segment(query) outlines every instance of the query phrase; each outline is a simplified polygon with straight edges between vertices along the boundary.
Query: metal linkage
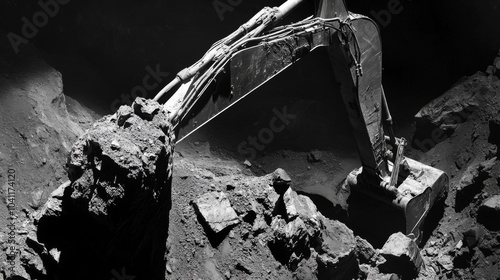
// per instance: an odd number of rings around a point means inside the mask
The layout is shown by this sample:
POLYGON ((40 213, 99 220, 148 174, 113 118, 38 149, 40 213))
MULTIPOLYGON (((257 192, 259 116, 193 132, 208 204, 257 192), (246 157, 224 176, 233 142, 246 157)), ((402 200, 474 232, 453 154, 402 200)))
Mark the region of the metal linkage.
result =
POLYGON ((397 141, 397 148, 396 153, 394 156, 394 160, 392 168, 391 176, 384 178, 381 182, 381 187, 393 195, 397 195, 398 193, 397 183, 401 164, 403 164, 404 156, 404 149, 407 144, 407 140, 404 138, 398 138, 397 141))

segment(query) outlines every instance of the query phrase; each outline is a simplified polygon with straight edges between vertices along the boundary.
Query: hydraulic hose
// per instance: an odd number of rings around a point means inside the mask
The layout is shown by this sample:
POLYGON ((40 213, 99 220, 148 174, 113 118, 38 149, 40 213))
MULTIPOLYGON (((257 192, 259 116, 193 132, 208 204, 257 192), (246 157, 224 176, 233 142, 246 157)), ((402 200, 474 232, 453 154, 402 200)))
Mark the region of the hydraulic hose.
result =
POLYGON ((162 89, 153 99, 157 101, 167 92, 176 86, 189 80, 202 69, 211 64, 217 59, 221 46, 230 46, 237 42, 241 42, 251 37, 259 35, 262 31, 278 22, 300 4, 307 0, 288 0, 277 8, 272 9, 266 8, 263 9, 237 30, 222 40, 220 40, 210 48, 200 61, 185 69, 179 72, 174 80, 173 80, 162 89))

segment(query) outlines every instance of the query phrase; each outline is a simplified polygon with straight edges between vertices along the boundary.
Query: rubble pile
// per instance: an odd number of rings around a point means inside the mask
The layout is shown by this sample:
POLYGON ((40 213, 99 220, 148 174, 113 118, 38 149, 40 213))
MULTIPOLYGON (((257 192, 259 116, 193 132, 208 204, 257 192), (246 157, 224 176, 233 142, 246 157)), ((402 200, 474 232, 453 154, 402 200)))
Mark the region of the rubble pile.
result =
MULTIPOLYGON (((238 175, 224 176, 218 183, 226 188, 215 187, 192 201, 199 222, 211 244, 219 247, 239 236, 242 243, 253 242, 267 247, 274 257, 278 261, 290 272, 293 279, 399 279, 397 275, 419 275, 423 262, 416 244, 401 233, 396 236, 397 241, 389 240, 382 250, 375 250, 370 243, 353 233, 344 223, 326 217, 319 212, 314 202, 307 196, 293 191, 291 179, 282 168, 262 177, 249 177, 238 175), (209 208, 206 201, 212 201, 209 208)), ((243 275, 259 278, 255 268, 258 262, 254 261, 238 261, 232 265, 233 271, 229 270, 228 276, 244 272, 243 275)), ((278 275, 269 279, 282 279, 278 275)))

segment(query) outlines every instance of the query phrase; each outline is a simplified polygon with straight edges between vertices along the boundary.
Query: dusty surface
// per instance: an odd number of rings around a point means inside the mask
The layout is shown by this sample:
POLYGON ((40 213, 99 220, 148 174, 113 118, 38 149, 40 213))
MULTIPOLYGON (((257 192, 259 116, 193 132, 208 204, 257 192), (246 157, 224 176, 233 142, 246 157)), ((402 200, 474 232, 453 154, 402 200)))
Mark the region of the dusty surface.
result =
MULTIPOLYGON (((31 48, 25 55, 13 57, 2 52, 0 56, 0 102, 2 106, 0 113, 0 195, 1 199, 0 208, 0 224, 1 228, 0 237, 3 252, 0 256, 0 262, 4 271, 7 254, 16 253, 17 246, 8 250, 8 242, 14 240, 9 238, 11 232, 6 226, 12 222, 12 218, 16 221, 15 234, 15 240, 19 243, 23 243, 27 236, 27 232, 22 226, 25 221, 26 214, 42 207, 53 190, 68 179, 64 164, 72 144, 83 131, 93 122, 95 115, 92 111, 82 106, 77 101, 63 95, 63 78, 61 74, 39 58, 39 53, 31 48), (11 202, 11 209, 6 207, 11 202)), ((18 252, 18 258, 28 259, 36 253, 32 250, 28 252, 18 252)), ((2 50, 11 46, 5 46, 2 39, 0 46, 2 50)), ((16 262, 16 270, 20 265, 20 261, 16 262)))
MULTIPOLYGON (((73 142, 94 119, 91 112, 63 94, 63 79, 62 75, 33 54, 27 57, 16 57, 0 56, 0 100, 2 107, 0 114, 0 175, 6 179, 7 169, 13 167, 16 171, 16 178, 18 199, 17 204, 19 210, 24 207, 39 208, 51 192, 46 190, 54 189, 66 179, 66 172, 64 168, 64 163, 73 142)), ((2 202, 0 224, 4 227, 6 208, 2 202)), ((2 182, 2 195, 6 196, 6 185, 2 182)))

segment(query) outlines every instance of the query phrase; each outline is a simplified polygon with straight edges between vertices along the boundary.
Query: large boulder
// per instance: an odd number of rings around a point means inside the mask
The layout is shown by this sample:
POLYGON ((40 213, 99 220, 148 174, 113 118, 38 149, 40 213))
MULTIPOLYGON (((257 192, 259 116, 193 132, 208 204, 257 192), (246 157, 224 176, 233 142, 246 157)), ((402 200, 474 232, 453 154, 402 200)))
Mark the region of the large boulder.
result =
POLYGON ((391 235, 381 249, 380 253, 386 260, 386 262, 379 266, 380 271, 387 273, 396 273, 406 275, 406 277, 417 276, 423 264, 423 260, 418 247, 412 239, 400 232, 398 232, 391 235))
POLYGON ((124 271, 141 279, 164 279, 166 247, 171 201, 172 158, 175 138, 167 114, 156 101, 137 98, 131 107, 123 106, 114 114, 103 118, 95 123, 73 146, 67 162, 68 175, 71 182, 42 208, 42 214, 39 220, 38 235, 49 251, 56 247, 60 252, 61 266, 60 277, 64 279, 111 279, 116 271, 124 271))
POLYGON ((293 220, 298 217, 308 220, 314 220, 315 223, 317 223, 318 215, 319 213, 316 206, 310 198, 304 195, 301 195, 289 188, 283 195, 283 200, 284 202, 288 220, 293 220))
POLYGON ((210 192, 206 193, 197 199, 194 203, 195 208, 202 219, 206 224, 214 233, 218 233, 229 227, 237 224, 240 222, 237 215, 235 211, 231 206, 226 194, 222 192, 210 192))
POLYGON ((319 279, 350 279, 356 276, 359 270, 356 252, 356 240, 352 231, 344 224, 338 221, 328 219, 322 215, 309 197, 299 194, 290 188, 283 195, 284 219, 279 215, 274 217, 271 224, 272 239, 269 244, 275 256, 279 256, 279 260, 287 265, 292 271, 296 271, 296 277, 313 276, 319 279), (318 270, 311 274, 311 268, 318 270))
POLYGON ((270 242, 271 249, 275 251, 275 255, 279 256, 279 260, 287 264, 294 271, 298 264, 303 258, 308 258, 311 253, 310 248, 316 246, 318 238, 320 234, 320 229, 321 225, 312 223, 311 220, 305 220, 299 217, 292 221, 288 222, 278 216, 274 218, 271 224, 271 229, 273 233, 273 238, 270 242))
POLYGON ((359 269, 358 265, 358 261, 355 254, 356 248, 356 240, 352 231, 343 223, 325 218, 323 221, 323 225, 319 239, 319 243, 317 250, 319 254, 317 258, 318 266, 318 279, 353 279, 357 274, 359 269))
POLYGON ((290 177, 286 171, 281 168, 277 168, 273 173, 267 175, 267 176, 271 181, 274 188, 281 193, 283 192, 280 190, 285 190, 290 186, 292 181, 290 177))

